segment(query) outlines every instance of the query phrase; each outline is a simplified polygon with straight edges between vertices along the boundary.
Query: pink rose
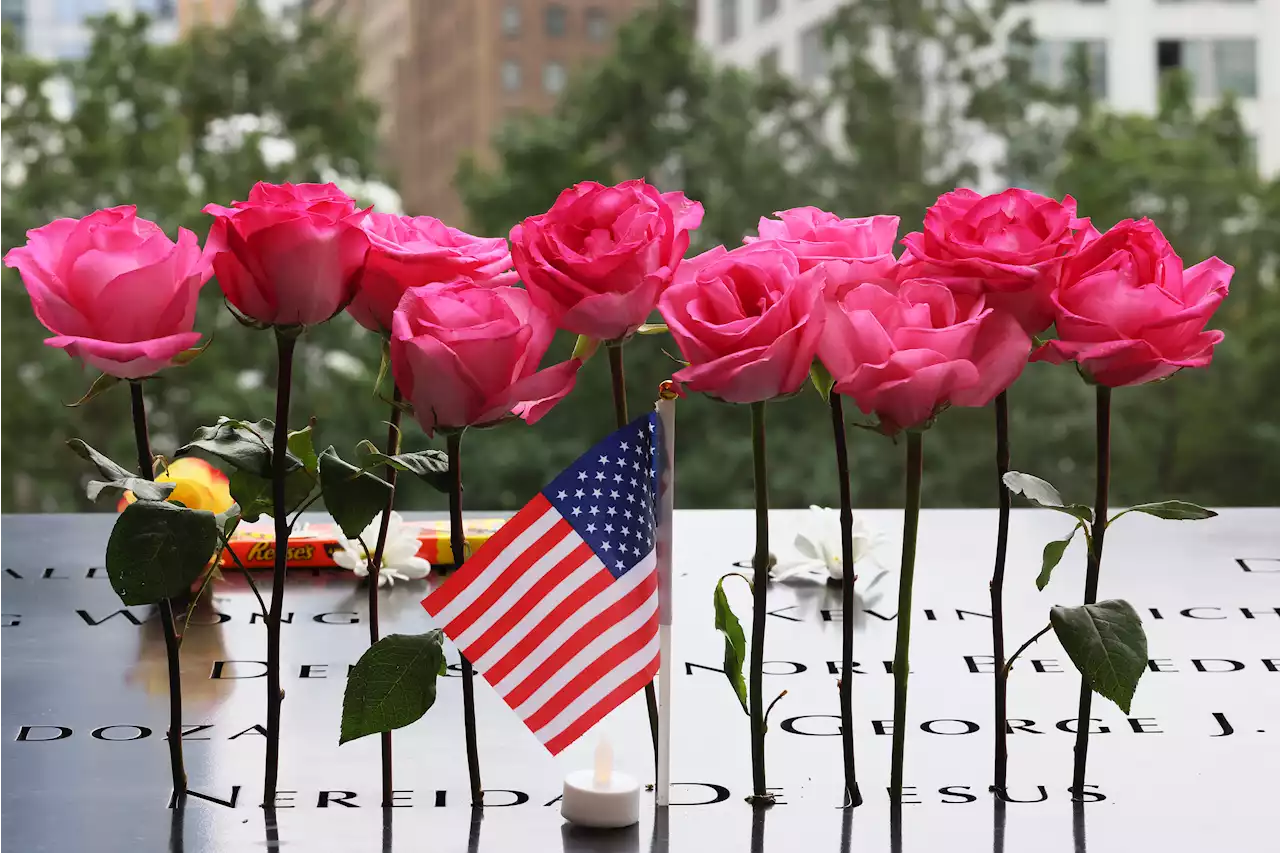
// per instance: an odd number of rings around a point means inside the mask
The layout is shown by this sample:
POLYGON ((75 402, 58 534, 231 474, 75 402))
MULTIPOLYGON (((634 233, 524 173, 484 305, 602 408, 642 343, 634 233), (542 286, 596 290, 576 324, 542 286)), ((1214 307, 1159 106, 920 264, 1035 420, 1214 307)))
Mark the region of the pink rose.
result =
POLYGON ((1215 345, 1225 338, 1221 330, 1204 331, 1205 326, 1227 294, 1234 268, 1214 256, 1184 271, 1183 264, 1159 229, 1149 219, 1121 221, 1100 237, 1088 236, 1077 253, 1065 263, 1055 297, 1057 338, 1038 348, 1031 359, 1060 363, 1072 359, 1098 384, 1113 387, 1141 384, 1166 377, 1182 368, 1209 365, 1215 345))
POLYGON ((563 191, 548 213, 526 219, 511 230, 512 254, 517 272, 539 308, 552 317, 560 329, 602 340, 618 340, 630 336, 650 316, 662 291, 669 285, 689 245, 689 231, 700 225, 704 209, 678 192, 662 194, 642 180, 631 180, 610 188, 586 181, 563 191))
POLYGON ((372 212, 362 221, 370 246, 355 296, 347 311, 364 327, 383 334, 389 333, 393 314, 406 289, 428 284, 447 282, 463 276, 487 279, 494 285, 514 283, 516 279, 506 239, 476 237, 449 226, 430 216, 412 217, 372 212))
POLYGON ((899 222, 898 217, 883 215, 862 218, 842 219, 833 214, 811 206, 776 212, 777 220, 761 217, 758 226, 759 238, 748 237, 743 241, 773 240, 787 247, 798 257, 802 272, 826 260, 840 260, 856 263, 857 274, 869 280, 887 280, 893 271, 896 260, 893 253, 899 222))
POLYGON ((55 335, 44 342, 113 376, 128 379, 144 378, 169 365, 175 355, 194 346, 201 336, 193 328, 199 290, 211 274, 193 233, 181 228, 175 245, 155 223, 137 217, 134 205, 98 210, 79 220, 64 218, 28 232, 28 244, 12 249, 4 258, 5 264, 20 271, 38 320, 55 335))
POLYGON ((764 240, 728 251, 720 246, 682 264, 678 279, 663 295, 658 308, 689 365, 673 374, 673 381, 732 403, 760 402, 798 391, 808 377, 825 317, 821 305, 824 272, 820 267, 802 274, 795 254, 776 242, 764 240))
POLYGON ((1056 287, 1059 267, 1074 245, 1073 230, 1088 223, 1076 217, 1076 203, 1069 195, 1061 202, 1015 187, 993 195, 984 196, 963 188, 943 195, 926 213, 923 232, 913 232, 902 239, 906 249, 900 263, 900 279, 926 277, 939 280, 956 291, 973 294, 987 293, 989 306, 1013 313, 1030 333, 1042 331, 1053 322, 1052 290, 1056 287))
POLYGON ((1013 382, 1026 364, 1031 339, 1011 315, 987 307, 984 296, 956 292, 937 280, 913 279, 886 286, 862 282, 845 265, 833 261, 825 266, 828 281, 825 297, 827 316, 817 356, 835 379, 834 391, 849 396, 864 413, 878 415, 883 432, 890 434, 926 423, 945 405, 982 407, 1013 382))
POLYGON ((214 272, 230 305, 252 320, 271 325, 313 325, 329 319, 351 301, 369 242, 359 225, 364 213, 356 211, 356 202, 332 184, 275 184, 259 183, 254 186, 247 201, 233 203, 232 209, 209 203, 203 211, 216 217, 207 241, 207 251, 212 255, 214 272))
POLYGON ((533 424, 572 390, 581 362, 575 359, 538 371, 538 367, 556 332, 549 318, 533 305, 527 291, 509 286, 488 286, 463 277, 452 282, 408 289, 393 315, 390 348, 393 374, 398 388, 413 406, 417 419, 429 436, 437 429, 454 429, 497 422, 512 413, 533 424))

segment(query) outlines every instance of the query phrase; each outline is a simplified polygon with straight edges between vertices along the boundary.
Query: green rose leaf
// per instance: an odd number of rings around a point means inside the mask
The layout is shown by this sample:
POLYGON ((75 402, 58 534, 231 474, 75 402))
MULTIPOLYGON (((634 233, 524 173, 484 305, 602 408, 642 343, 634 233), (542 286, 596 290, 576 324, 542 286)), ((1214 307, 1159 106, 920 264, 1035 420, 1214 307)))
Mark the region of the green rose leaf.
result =
POLYGON ((375 396, 378 394, 384 380, 390 369, 390 353, 389 338, 385 336, 381 337, 380 356, 380 362, 374 386, 374 392, 375 396))
POLYGON ((70 439, 66 443, 69 448, 82 458, 92 463, 101 475, 108 480, 116 480, 137 477, 137 473, 125 468, 99 452, 80 439, 70 439))
POLYGON ((339 458, 332 446, 319 455, 319 480, 326 508, 348 538, 355 539, 376 516, 385 509, 392 490, 391 485, 381 478, 353 466, 339 458))
MULTIPOLYGON (((266 419, 251 422, 223 417, 213 426, 202 427, 196 430, 191 441, 178 450, 178 455, 185 455, 197 450, 226 462, 235 470, 244 471, 266 479, 271 478, 272 468, 271 460, 275 428, 274 422, 266 419)), ((300 459, 290 453, 287 465, 288 470, 305 466, 300 459)))
POLYGON ((287 440, 287 448, 292 457, 296 457, 305 469, 314 476, 317 472, 318 464, 318 458, 314 448, 312 430, 314 424, 309 424, 301 430, 290 431, 287 440))
POLYGON ((165 501, 178 485, 172 482, 158 482, 134 476, 108 481, 89 481, 86 487, 86 496, 91 501, 95 501, 104 494, 117 498, 127 492, 131 492, 138 500, 165 501))
POLYGON ((204 353, 213 342, 213 337, 211 334, 209 338, 202 346, 189 348, 178 353, 172 360, 172 364, 179 366, 184 366, 189 364, 204 353))
POLYGON ((404 727, 418 720, 433 705, 436 698, 438 676, 443 675, 446 668, 440 629, 418 635, 391 634, 383 638, 366 650, 349 674, 344 695, 341 723, 340 744, 371 734, 385 732, 404 727))
POLYGON ((723 589, 723 581, 730 577, 746 578, 735 573, 730 573, 720 578, 715 588, 714 595, 715 628, 725 636, 724 671, 745 713, 749 713, 747 703, 747 689, 742 672, 746 654, 746 639, 739 620, 730 608, 727 597, 723 589))
POLYGON ((1147 643, 1140 617, 1131 604, 1122 600, 1108 600, 1097 603, 1075 607, 1054 606, 1050 612, 1050 623, 1060 642, 1093 691, 1115 702, 1125 714, 1129 714, 1131 701, 1148 660, 1147 643))
POLYGON ((74 402, 65 405, 69 408, 78 407, 87 403, 111 388, 121 381, 118 377, 103 373, 92 384, 88 390, 81 398, 74 402))
POLYGON ((600 346, 601 340, 584 335, 579 335, 575 343, 571 358, 572 358, 584 363, 590 359, 596 352, 600 346))
POLYGON ((1078 522, 1067 537, 1061 540, 1055 540, 1047 543, 1043 550, 1041 570, 1036 579, 1037 589, 1042 591, 1047 585, 1051 577, 1052 571, 1061 560, 1067 548, 1077 532, 1082 526, 1084 522, 1078 522))
POLYGON ((647 323, 640 325, 637 329, 637 334, 646 336, 653 335, 665 334, 669 332, 668 324, 662 323, 647 323))
POLYGON ((1027 499, 1039 506, 1065 513, 1087 523, 1091 523, 1093 516, 1091 509, 1084 505, 1078 504, 1066 505, 1056 488, 1047 481, 1026 473, 1011 471, 1003 474, 1003 483, 1012 493, 1024 495, 1027 499))
POLYGON ((427 450, 391 455, 383 454, 369 440, 363 440, 356 448, 362 455, 363 471, 382 466, 390 466, 398 471, 412 474, 420 478, 442 493, 447 493, 450 487, 447 453, 437 450, 427 450))
POLYGON ((211 512, 190 509, 166 502, 141 500, 127 506, 117 520, 109 539, 106 554, 106 568, 111 585, 126 606, 152 604, 188 591, 194 581, 198 579, 215 551, 218 539, 218 522, 211 512))
POLYGON ((811 380, 824 402, 828 401, 832 389, 835 383, 835 379, 820 361, 816 359, 812 362, 810 369, 810 374, 811 380))
POLYGON ((231 506, 221 513, 219 513, 215 516, 218 527, 221 531, 222 537, 229 539, 235 530, 241 520, 242 516, 241 510, 239 504, 233 502, 231 506))
MULTIPOLYGON (((274 505, 271 479, 236 469, 229 476, 229 489, 231 497, 240 507, 242 520, 250 522, 257 521, 263 513, 274 516, 274 505)), ((315 480, 305 468, 299 467, 285 475, 285 515, 292 513, 308 500, 314 490, 315 480)))
POLYGON ((104 480, 96 480, 88 482, 85 495, 93 502, 104 493, 113 496, 117 496, 127 491, 133 492, 139 500, 164 501, 176 487, 176 483, 157 483, 142 477, 120 465, 96 450, 80 439, 70 439, 67 444, 73 452, 92 463, 104 480))
POLYGON ((1143 504, 1131 507, 1118 514, 1107 524, 1109 525, 1121 516, 1130 512, 1138 512, 1169 520, 1201 520, 1218 516, 1216 512, 1192 503, 1174 500, 1143 504))

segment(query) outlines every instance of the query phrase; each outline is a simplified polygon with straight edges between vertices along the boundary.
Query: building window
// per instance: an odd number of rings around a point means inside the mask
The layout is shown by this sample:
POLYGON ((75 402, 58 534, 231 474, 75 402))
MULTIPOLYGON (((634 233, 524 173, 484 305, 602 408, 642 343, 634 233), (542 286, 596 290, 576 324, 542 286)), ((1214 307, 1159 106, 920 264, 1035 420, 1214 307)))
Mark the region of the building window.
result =
POLYGON ((736 38, 738 33, 738 0, 719 0, 719 39, 720 43, 726 43, 736 38))
POLYGON ((520 32, 522 21, 521 9, 517 3, 509 2, 503 8, 501 19, 502 32, 505 37, 512 38, 517 37, 520 32))
POLYGON ((501 79, 503 89, 509 92, 514 92, 520 90, 522 83, 522 72, 520 64, 513 60, 505 60, 502 65, 501 70, 501 79))
POLYGON ((565 36, 567 29, 567 22, 568 14, 566 8, 562 5, 553 3, 546 6, 546 32, 548 36, 557 38, 565 36))
POLYGON ((607 13, 604 9, 597 7, 588 7, 585 12, 586 22, 586 32, 588 40, 594 42, 603 42, 607 40, 609 33, 607 13))
POLYGON ((758 4, 757 10, 758 14, 758 20, 762 22, 767 20, 776 14, 779 10, 780 4, 780 0, 757 0, 758 4))
POLYGON ((135 7, 136 11, 146 14, 154 19, 164 21, 176 18, 176 0, 137 0, 135 7))
POLYGON ((812 83, 825 74, 827 69, 827 54, 824 39, 825 22, 820 22, 811 26, 800 33, 799 43, 800 63, 800 79, 805 82, 812 83))
POLYGON ((564 65, 557 61, 548 61, 543 68, 543 87, 548 93, 557 94, 563 90, 567 81, 567 73, 564 65))
POLYGON ((1162 40, 1157 43, 1157 68, 1161 73, 1177 69, 1183 70, 1192 78, 1195 95, 1206 98, 1217 98, 1229 92, 1242 97, 1255 97, 1257 93, 1257 52, 1256 41, 1252 39, 1222 39, 1218 40, 1162 40))
POLYGON ((1032 55, 1032 76, 1040 84, 1056 88, 1068 87, 1074 84, 1077 72, 1076 63, 1082 60, 1086 63, 1091 92, 1094 97, 1104 99, 1107 93, 1107 44, 1105 40, 1045 40, 1036 42, 1032 55))
POLYGON ((1241 97, 1257 97, 1257 87, 1256 41, 1251 39, 1225 39, 1212 42, 1213 58, 1213 71, 1216 94, 1231 92, 1241 97))

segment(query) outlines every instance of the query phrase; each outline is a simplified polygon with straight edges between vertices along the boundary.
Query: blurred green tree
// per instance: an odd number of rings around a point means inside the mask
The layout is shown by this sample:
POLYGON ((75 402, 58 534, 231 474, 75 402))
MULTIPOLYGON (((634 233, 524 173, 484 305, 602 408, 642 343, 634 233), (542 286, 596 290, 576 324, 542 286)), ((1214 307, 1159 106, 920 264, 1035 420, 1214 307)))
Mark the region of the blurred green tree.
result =
MULTIPOLYGON (((182 225, 203 239, 209 227, 203 204, 244 198, 255 181, 338 179, 354 192, 373 174, 377 109, 356 92, 357 62, 349 43, 320 20, 305 17, 285 27, 266 17, 254 3, 245 3, 227 26, 199 28, 180 44, 152 44, 145 16, 94 20, 92 44, 84 58, 51 64, 22 53, 7 30, 3 47, 3 250, 23 243, 26 231, 61 216, 81 216, 96 208, 131 202, 173 236, 182 225)), ((121 460, 131 459, 127 395, 114 390, 80 408, 65 407, 86 390, 95 375, 40 341, 49 335, 33 317, 26 294, 15 271, 4 269, 2 296, 4 330, 0 374, 13 402, 3 408, 3 504, 7 512, 84 508, 82 463, 58 444, 75 435, 121 460)), ((199 425, 213 422, 219 414, 260 417, 272 411, 273 345, 268 335, 240 328, 224 308, 215 282, 203 291, 196 328, 217 338, 205 355, 188 367, 146 383, 157 452, 170 453, 199 425)), ((319 416, 322 436, 349 452, 359 436, 379 433, 371 387, 379 359, 377 340, 344 316, 306 335, 296 417, 319 416)))
MULTIPOLYGON (((826 65, 811 89, 775 72, 717 67, 695 42, 679 3, 662 2, 620 29, 614 55, 576 75, 552 115, 519 117, 500 130, 491 166, 461 163, 458 181, 477 233, 502 234, 523 217, 545 211, 562 189, 580 180, 615 181, 639 176, 702 201, 708 213, 696 244, 738 243, 762 214, 809 203, 849 216, 896 212, 905 232, 918 228, 926 206, 955 185, 992 186, 1002 173, 1044 192, 1074 195, 1100 229, 1130 215, 1156 219, 1190 265, 1213 253, 1238 267, 1232 292, 1215 323, 1228 332, 1213 367, 1116 396, 1115 501, 1177 496, 1212 505, 1273 503, 1280 458, 1280 404, 1272 390, 1280 369, 1280 182, 1259 179, 1249 137, 1230 101, 1207 111, 1193 109, 1184 83, 1173 79, 1155 116, 1120 115, 1092 102, 1083 65, 1065 93, 1046 90, 1030 74, 1030 33, 1010 25, 999 4, 985 11, 915 0, 868 0, 842 7, 826 29, 826 65)), ((197 31, 181 46, 152 46, 141 21, 102 20, 88 57, 51 66, 4 45, 4 250, 21 242, 28 227, 127 201, 171 231, 181 224, 205 235, 203 204, 243 198, 254 180, 372 179, 375 114, 355 92, 355 62, 348 44, 322 22, 304 19, 294 29, 278 30, 248 3, 230 28, 197 31)), ((20 391, 3 410, 3 501, 7 511, 82 508, 81 464, 49 441, 78 435, 123 459, 129 459, 125 395, 111 393, 78 410, 64 408, 93 378, 60 353, 46 349, 17 276, 5 269, 1 377, 20 391)), ((583 368, 577 391, 533 429, 518 425, 478 432, 465 443, 469 507, 516 508, 612 424, 606 365, 600 357, 583 368)), ((235 326, 211 283, 198 326, 218 339, 194 365, 148 384, 159 451, 170 451, 195 427, 223 413, 259 417, 271 411, 273 354, 268 337, 235 326)), ((1014 466, 1053 479, 1067 494, 1088 495, 1092 487, 1092 395, 1070 368, 1031 364, 1013 391, 1014 466)), ((378 342, 344 316, 307 334, 293 418, 317 415, 320 440, 346 452, 359 438, 379 436, 386 406, 371 394, 378 342)), ((748 412, 695 395, 679 403, 681 507, 750 506, 748 412)), ((835 501, 827 408, 810 389, 769 409, 770 485, 775 506, 835 501)), ((991 412, 953 408, 929 434, 925 495, 933 506, 986 506, 993 500, 991 412)), ((901 451, 881 436, 855 431, 852 435, 855 499, 863 507, 898 504, 901 451)), ((632 411, 642 411, 674 367, 669 338, 640 337, 627 347, 632 411)), ((402 507, 440 507, 439 497, 409 482, 402 507)), ((416 448, 426 443, 411 425, 405 439, 416 448)))

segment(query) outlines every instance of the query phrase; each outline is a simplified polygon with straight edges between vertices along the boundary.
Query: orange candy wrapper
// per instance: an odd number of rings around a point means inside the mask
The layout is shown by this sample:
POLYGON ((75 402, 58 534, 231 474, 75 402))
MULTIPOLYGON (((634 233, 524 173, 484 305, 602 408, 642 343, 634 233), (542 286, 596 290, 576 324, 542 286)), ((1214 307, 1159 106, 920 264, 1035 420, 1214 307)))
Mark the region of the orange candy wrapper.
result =
MULTIPOLYGON (((341 549, 342 534, 335 523, 299 524, 290 537, 288 545, 288 563, 290 567, 303 568, 336 566, 333 555, 341 549)), ((242 523, 230 539, 230 547, 247 569, 268 569, 273 567, 275 552, 274 530, 271 523, 242 523)), ((420 545, 418 556, 436 566, 453 564, 454 560, 449 540, 449 521, 443 520, 405 521, 406 526, 416 529, 420 545)), ((473 554, 506 522, 505 518, 477 518, 464 520, 468 553, 473 554)), ((222 566, 235 565, 231 555, 223 554, 221 561, 222 566)), ((371 549, 376 543, 368 542, 371 549)))

